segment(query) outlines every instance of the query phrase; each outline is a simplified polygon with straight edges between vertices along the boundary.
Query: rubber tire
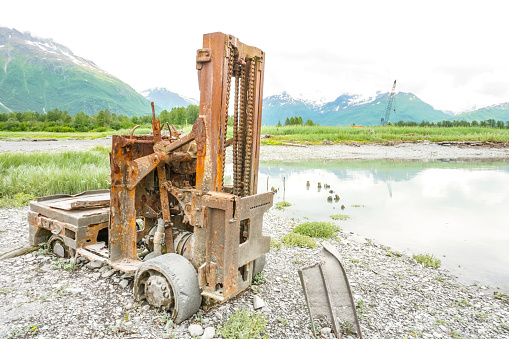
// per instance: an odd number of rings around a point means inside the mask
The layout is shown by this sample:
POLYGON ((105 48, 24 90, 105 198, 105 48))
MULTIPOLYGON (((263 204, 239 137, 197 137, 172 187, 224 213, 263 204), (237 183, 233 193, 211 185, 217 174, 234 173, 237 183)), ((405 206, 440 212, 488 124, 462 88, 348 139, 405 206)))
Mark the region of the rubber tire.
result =
POLYGON ((199 287, 198 276, 196 270, 188 260, 182 256, 174 253, 169 253, 154 258, 142 263, 138 268, 135 274, 134 287, 134 294, 136 299, 141 303, 139 290, 140 286, 140 278, 146 271, 154 270, 162 274, 168 281, 173 291, 174 303, 173 311, 171 315, 174 323, 179 324, 193 315, 197 312, 201 304, 201 290, 199 287))
POLYGON ((264 268, 266 263, 266 254, 263 254, 253 261, 253 279, 254 277, 254 276, 263 271, 264 268))

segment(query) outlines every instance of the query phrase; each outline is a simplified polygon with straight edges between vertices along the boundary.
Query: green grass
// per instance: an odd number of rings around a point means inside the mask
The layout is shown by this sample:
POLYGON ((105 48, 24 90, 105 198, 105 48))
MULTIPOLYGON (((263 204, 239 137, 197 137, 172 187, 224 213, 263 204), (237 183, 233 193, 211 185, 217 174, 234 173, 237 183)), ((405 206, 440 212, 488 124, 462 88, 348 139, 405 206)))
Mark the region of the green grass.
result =
POLYGON ((431 254, 416 254, 418 255, 413 255, 413 257, 418 263, 422 263, 425 267, 437 268, 441 266, 441 260, 437 258, 436 258, 431 254))
POLYGON ((279 250, 281 246, 281 242, 273 238, 271 238, 270 245, 271 248, 276 248, 274 249, 279 250))
POLYGON ((495 292, 494 297, 497 299, 501 300, 507 304, 509 304, 509 295, 503 292, 495 292))
MULTIPOLYGON (((76 139, 91 139, 109 136, 114 135, 121 135, 130 134, 131 129, 122 129, 117 131, 113 130, 108 130, 104 132, 46 132, 40 131, 32 132, 26 131, 20 132, 0 131, 0 140, 7 140, 24 138, 25 139, 44 139, 48 138, 53 139, 67 139, 71 138, 76 139)), ((140 127, 134 131, 134 135, 143 134, 148 134, 153 130, 147 126, 148 127, 140 127)))
POLYGON ((422 127, 374 126, 367 128, 353 128, 341 126, 286 126, 280 127, 268 126, 264 126, 261 133, 274 135, 274 138, 266 139, 262 139, 262 144, 271 145, 278 145, 284 142, 299 141, 305 141, 314 144, 321 144, 324 139, 335 142, 348 142, 353 141, 367 143, 375 142, 404 141, 410 142, 419 140, 442 141, 484 141, 509 142, 509 129, 501 129, 485 127, 453 127, 449 128, 441 127, 422 127), (371 129, 374 133, 370 132, 371 129))
POLYGON ((330 217, 334 220, 346 220, 350 219, 350 216, 346 215, 339 214, 335 215, 331 215, 330 217))
POLYGON ((315 248, 317 245, 316 240, 308 236, 296 233, 291 232, 282 237, 281 242, 282 242, 286 245, 292 247, 296 246, 301 247, 315 248))
POLYGON ((296 233, 314 238, 320 238, 324 239, 328 238, 335 237, 335 232, 340 230, 341 228, 331 223, 325 222, 306 222, 300 224, 293 229, 293 232, 296 233))
POLYGON ((261 338, 266 339, 269 335, 261 335, 266 329, 266 319, 262 314, 248 310, 250 309, 244 309, 238 311, 230 317, 226 323, 218 330, 219 334, 225 339, 256 339, 261 338))
POLYGON ((88 151, 73 151, 57 153, 0 153, 0 207, 17 207, 28 204, 28 202, 36 197, 57 194, 74 194, 89 190, 109 188, 110 170, 108 153, 110 148, 100 146, 88 151))
POLYGON ((284 210, 285 207, 287 207, 291 206, 291 203, 284 201, 280 201, 282 202, 278 202, 275 204, 275 208, 279 210, 284 210))
POLYGON ((253 284, 258 285, 264 283, 266 279, 265 274, 264 272, 260 272, 254 276, 252 280, 252 282, 253 284))

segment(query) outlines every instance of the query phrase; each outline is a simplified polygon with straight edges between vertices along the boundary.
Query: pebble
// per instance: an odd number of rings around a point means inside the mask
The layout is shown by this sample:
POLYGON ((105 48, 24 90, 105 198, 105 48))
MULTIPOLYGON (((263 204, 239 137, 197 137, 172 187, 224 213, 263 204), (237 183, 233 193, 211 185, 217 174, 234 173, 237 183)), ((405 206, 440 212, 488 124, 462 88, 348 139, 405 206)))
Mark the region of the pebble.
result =
POLYGON ((199 338, 204 339, 212 339, 214 337, 215 333, 215 328, 213 327, 206 327, 204 330, 203 335, 199 338))
POLYGON ((108 270, 101 275, 102 278, 108 278, 112 276, 114 273, 115 275, 115 270, 111 269, 112 270, 108 270))
POLYGON ((266 305, 263 299, 257 295, 254 295, 253 300, 253 306, 255 310, 259 309, 265 306, 267 306, 266 305))
POLYGON ((122 288, 126 288, 128 286, 129 282, 129 280, 125 279, 121 281, 120 280, 119 286, 122 288))
POLYGON ((191 324, 188 328, 188 330, 189 334, 193 337, 197 336, 201 336, 204 332, 203 328, 200 325, 196 324, 191 324))
POLYGON ((88 268, 92 270, 95 269, 97 269, 103 267, 103 262, 97 261, 93 261, 86 264, 87 269, 88 268))
POLYGON ((324 327, 320 330, 320 334, 323 336, 328 336, 331 332, 332 331, 330 327, 324 327))

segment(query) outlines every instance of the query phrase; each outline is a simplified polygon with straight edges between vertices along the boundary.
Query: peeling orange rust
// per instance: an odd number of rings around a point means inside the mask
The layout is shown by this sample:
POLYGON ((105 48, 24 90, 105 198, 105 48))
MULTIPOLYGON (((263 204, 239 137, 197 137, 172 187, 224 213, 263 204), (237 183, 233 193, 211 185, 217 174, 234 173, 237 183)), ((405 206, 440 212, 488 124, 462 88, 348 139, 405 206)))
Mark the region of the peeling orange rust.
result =
POLYGON ((189 134, 181 136, 172 124, 158 121, 152 101, 152 134, 134 135, 137 126, 127 135, 113 135, 110 157, 111 175, 111 188, 109 194, 109 211, 104 206, 104 196, 99 200, 75 198, 75 208, 68 211, 58 211, 47 202, 34 202, 29 213, 30 242, 39 244, 55 232, 69 248, 79 250, 79 254, 92 258, 100 256, 115 269, 132 272, 140 265, 137 244, 144 242, 146 249, 154 248, 153 235, 159 219, 163 219, 165 224, 163 253, 175 253, 175 247, 196 269, 206 308, 229 299, 249 287, 254 274, 255 264, 270 248, 270 238, 262 233, 263 215, 273 204, 273 193, 256 194, 259 158, 263 79, 265 56, 262 50, 243 44, 233 36, 221 33, 212 33, 203 35, 203 46, 197 53, 196 61, 200 94, 199 114, 189 134), (228 120, 231 83, 239 79, 241 96, 235 95, 238 108, 234 137, 227 139, 226 126, 228 120), (226 147, 235 147, 233 186, 224 185, 226 147), (97 211, 103 219, 90 217, 90 222, 82 215, 75 217, 84 210, 97 211), (101 249, 101 253, 93 252, 101 241, 108 241, 108 250, 101 249), (166 124, 170 133, 161 133, 166 124))

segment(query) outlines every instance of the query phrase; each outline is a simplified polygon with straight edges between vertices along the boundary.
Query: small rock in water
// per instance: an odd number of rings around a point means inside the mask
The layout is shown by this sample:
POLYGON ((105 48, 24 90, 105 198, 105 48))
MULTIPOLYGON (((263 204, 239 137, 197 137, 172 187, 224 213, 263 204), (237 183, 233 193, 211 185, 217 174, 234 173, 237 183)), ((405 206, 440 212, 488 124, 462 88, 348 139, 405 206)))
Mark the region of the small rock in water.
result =
POLYGON ((215 328, 213 327, 206 327, 202 336, 201 335, 201 339, 212 339, 214 337, 215 333, 215 328))
POLYGON ((203 328, 200 325, 196 324, 191 324, 188 328, 188 330, 189 334, 193 337, 197 336, 201 336, 204 332, 203 328))
POLYGON ((259 309, 265 306, 267 306, 266 305, 263 299, 256 295, 253 298, 253 305, 255 310, 259 309))

